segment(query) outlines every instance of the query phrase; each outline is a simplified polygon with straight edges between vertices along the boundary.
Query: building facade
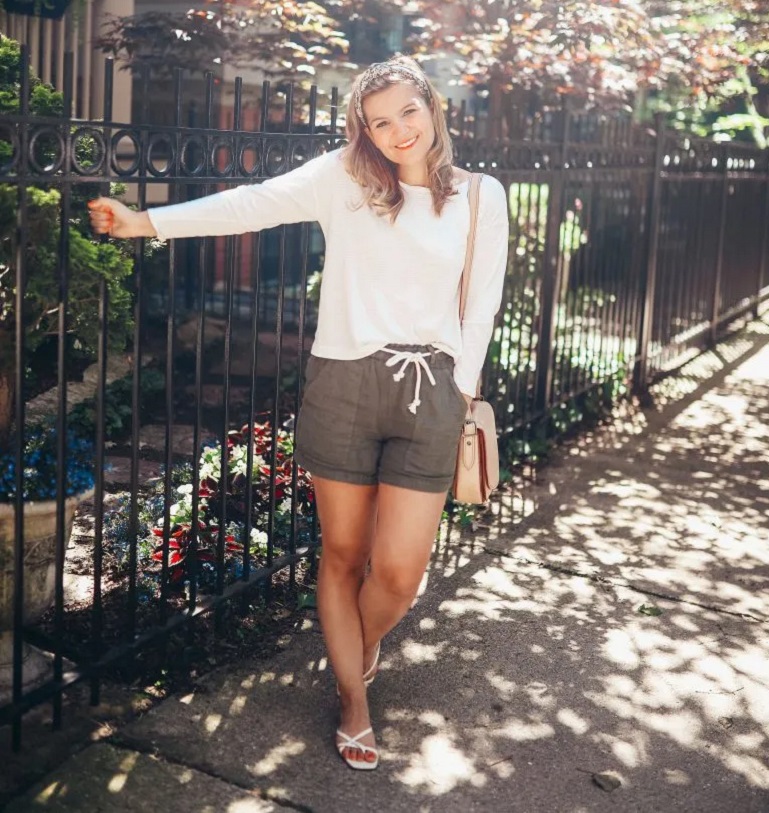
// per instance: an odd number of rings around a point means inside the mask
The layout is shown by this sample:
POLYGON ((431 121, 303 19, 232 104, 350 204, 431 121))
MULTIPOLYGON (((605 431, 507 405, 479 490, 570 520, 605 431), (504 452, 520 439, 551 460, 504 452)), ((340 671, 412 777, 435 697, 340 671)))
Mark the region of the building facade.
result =
MULTIPOLYGON (((73 53, 73 115, 79 119, 103 118, 104 78, 104 55, 93 46, 102 24, 110 15, 123 16, 133 14, 135 0, 75 0, 60 20, 10 13, 0 10, 0 32, 29 47, 32 68, 43 81, 52 85, 58 90, 64 90, 64 54, 69 51, 73 53)), ((115 71, 114 81, 113 119, 118 122, 129 122, 131 118, 131 77, 124 71, 115 71)))

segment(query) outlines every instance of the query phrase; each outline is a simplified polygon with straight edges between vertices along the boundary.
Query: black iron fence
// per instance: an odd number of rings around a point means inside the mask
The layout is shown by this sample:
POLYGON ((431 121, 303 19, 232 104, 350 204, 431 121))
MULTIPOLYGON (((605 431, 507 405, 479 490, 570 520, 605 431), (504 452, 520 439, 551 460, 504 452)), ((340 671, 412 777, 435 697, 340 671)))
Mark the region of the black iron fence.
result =
POLYGON ((565 105, 561 110, 533 112, 524 120, 516 116, 515 139, 485 139, 468 132, 461 110, 453 120, 462 164, 500 177, 510 191, 511 230, 510 259, 504 300, 485 372, 485 393, 495 404, 502 439, 511 438, 513 452, 537 451, 544 443, 544 435, 579 418, 593 401, 631 390, 643 392, 654 379, 677 368, 694 353, 716 341, 738 318, 755 314, 769 294, 769 264, 766 223, 769 216, 769 153, 747 145, 714 142, 663 129, 661 117, 649 128, 607 115, 571 114, 565 105), (530 136, 546 132, 549 141, 531 140, 530 136))
MULTIPOLYGON (((60 725, 63 693, 73 684, 89 680, 94 703, 105 672, 232 600, 279 578, 292 587, 309 567, 319 540, 311 483, 292 461, 292 423, 301 399, 301 371, 310 347, 323 245, 317 226, 308 223, 245 236, 116 247, 107 240, 86 248, 84 202, 117 182, 142 209, 150 200, 173 202, 276 175, 344 142, 338 127, 338 93, 323 96, 315 87, 301 100, 291 87, 279 96, 266 83, 261 89, 258 127, 243 127, 244 89, 237 79, 232 92, 231 128, 214 127, 218 91, 210 76, 198 126, 189 127, 182 76, 175 77, 175 125, 112 122, 112 66, 106 66, 103 122, 71 118, 71 80, 65 89, 62 115, 35 112, 27 69, 20 73, 19 111, 0 116, 0 200, 13 214, 2 235, 0 318, 0 414, 4 392, 14 396, 6 405, 5 470, 0 477, 10 501, 1 555, 0 624, 6 668, 0 681, 0 724, 11 724, 14 746, 20 746, 22 716, 38 703, 53 702, 54 726, 60 725), (66 568, 72 504, 90 485, 88 461, 93 461, 93 487, 80 514, 91 517, 86 621, 73 627, 66 568), (31 426, 27 414, 36 379, 29 375, 34 356, 46 341, 53 346, 56 392, 49 426, 31 426), (72 406, 67 388, 83 356, 69 338, 90 335, 97 376, 93 404, 72 406), (128 380, 108 385, 109 359, 125 354, 127 344, 132 370, 128 380), (42 498, 52 501, 50 525, 31 540, 42 498), (81 274, 97 269, 93 293, 72 294, 81 274), (56 291, 43 319, 33 311, 44 298, 44 277, 56 291), (45 466, 49 453, 50 477, 34 494, 30 484, 45 466), (33 443, 38 436, 53 437, 52 453, 33 443), (36 656, 51 661, 35 676, 30 665, 36 656), (129 288, 118 277, 127 262, 131 269, 129 288), (284 108, 280 122, 273 115, 276 101, 284 108), (48 324, 45 340, 35 333, 48 324)), ((734 144, 721 145, 607 116, 543 109, 516 116, 515 137, 483 138, 478 124, 450 105, 448 115, 461 166, 497 176, 509 191, 511 222, 509 264, 503 301, 485 371, 485 393, 495 406, 506 460, 521 459, 589 409, 676 367, 688 354, 712 343, 739 318, 756 313, 768 295, 769 153, 734 144)))

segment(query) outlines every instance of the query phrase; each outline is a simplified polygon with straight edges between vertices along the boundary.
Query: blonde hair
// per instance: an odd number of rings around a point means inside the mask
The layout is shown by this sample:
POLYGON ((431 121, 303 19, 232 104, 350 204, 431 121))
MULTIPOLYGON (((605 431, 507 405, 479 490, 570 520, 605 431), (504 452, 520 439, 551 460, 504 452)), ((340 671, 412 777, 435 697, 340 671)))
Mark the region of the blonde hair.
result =
POLYGON ((372 76, 372 68, 358 76, 354 83, 347 111, 346 132, 348 144, 342 151, 347 172, 363 189, 363 205, 368 205, 377 215, 390 217, 391 222, 395 221, 404 203, 404 195, 398 180, 397 166, 385 158, 366 133, 367 126, 358 113, 365 98, 392 85, 409 82, 407 72, 396 69, 390 73, 383 69, 386 65, 403 66, 419 76, 420 82, 412 82, 430 109, 436 138, 427 154, 428 187, 431 193, 434 212, 439 215, 449 197, 457 193, 453 181, 453 150, 444 115, 440 96, 414 60, 399 55, 376 67, 372 76), (429 95, 420 87, 422 78, 429 95))

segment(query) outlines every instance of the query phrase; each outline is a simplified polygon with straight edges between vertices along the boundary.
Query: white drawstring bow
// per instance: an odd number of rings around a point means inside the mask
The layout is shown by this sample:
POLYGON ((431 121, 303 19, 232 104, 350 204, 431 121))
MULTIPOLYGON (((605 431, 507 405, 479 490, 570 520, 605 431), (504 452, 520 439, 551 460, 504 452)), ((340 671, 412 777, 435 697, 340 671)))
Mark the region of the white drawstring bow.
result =
POLYGON ((431 384, 435 386, 436 382, 431 370, 425 359, 431 357, 431 353, 424 353, 393 350, 389 348, 382 348, 393 356, 385 364, 389 367, 401 363, 400 369, 392 377, 397 382, 404 378, 406 369, 410 364, 414 364, 416 371, 416 381, 413 401, 407 406, 411 414, 416 414, 417 408, 421 404, 420 395, 422 376, 422 370, 424 370, 431 384))

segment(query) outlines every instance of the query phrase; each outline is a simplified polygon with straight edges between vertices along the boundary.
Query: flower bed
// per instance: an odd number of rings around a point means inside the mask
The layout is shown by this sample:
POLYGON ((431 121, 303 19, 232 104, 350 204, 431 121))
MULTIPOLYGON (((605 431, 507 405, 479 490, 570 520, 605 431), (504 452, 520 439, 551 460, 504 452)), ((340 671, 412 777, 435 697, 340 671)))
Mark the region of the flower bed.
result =
MULTIPOLYGON (((274 430, 269 423, 254 424, 250 444, 248 426, 228 434, 226 456, 226 475, 222 476, 223 449, 218 441, 206 444, 199 458, 197 472, 191 464, 176 465, 171 473, 171 502, 166 510, 164 481, 157 482, 139 498, 138 561, 141 588, 147 600, 159 590, 163 559, 167 556, 169 584, 182 591, 196 577, 200 588, 210 589, 215 581, 218 560, 224 569, 226 584, 242 577, 247 545, 252 568, 266 562, 269 533, 276 553, 287 550, 293 533, 297 545, 307 544, 311 538, 314 509, 314 491, 309 474, 297 466, 294 472, 292 435, 284 429, 274 430), (195 491, 197 495, 197 534, 193 532, 195 491), (168 537, 168 552, 164 552, 164 539, 168 537), (275 447, 273 476, 273 442, 275 447)), ((122 495, 105 515, 105 543, 121 568, 128 566, 130 547, 128 512, 130 495, 122 495)))

